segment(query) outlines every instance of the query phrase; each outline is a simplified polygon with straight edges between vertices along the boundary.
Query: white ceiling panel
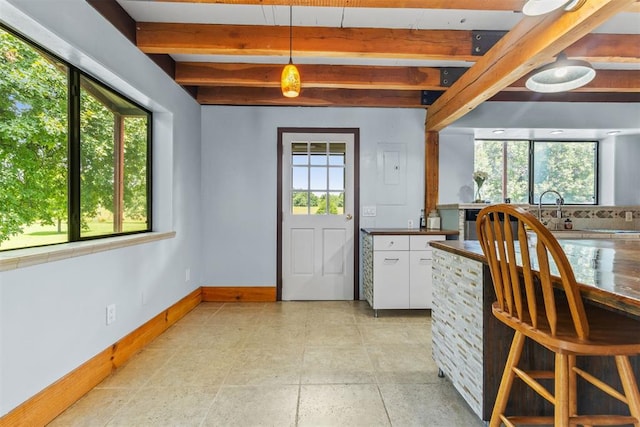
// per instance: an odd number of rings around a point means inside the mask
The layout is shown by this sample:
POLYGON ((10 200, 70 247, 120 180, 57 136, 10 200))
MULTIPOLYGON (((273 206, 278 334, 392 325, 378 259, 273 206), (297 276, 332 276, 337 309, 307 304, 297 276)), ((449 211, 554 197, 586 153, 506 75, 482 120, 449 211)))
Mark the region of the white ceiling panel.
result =
MULTIPOLYGON (((305 7, 293 7, 293 23, 297 26, 313 26, 371 28, 479 30, 495 30, 506 31, 513 27, 522 17, 521 13, 506 11, 493 11, 471 10, 364 8, 305 7)), ((200 3, 174 3, 145 0, 116 0, 134 20, 141 22, 165 22, 251 25, 289 25, 289 6, 265 6, 200 3)), ((620 34, 640 34, 640 13, 621 13, 597 29, 596 32, 620 34)))
MULTIPOLYGON (((466 30, 508 30, 521 19, 522 14, 506 11, 485 11, 416 9, 362 8, 307 7, 293 7, 293 25, 298 26, 311 26, 361 28, 435 29, 466 30)), ((192 3, 171 3, 134 0, 118 0, 122 7, 138 22, 164 22, 254 25, 289 25, 289 6, 259 6, 192 3)))

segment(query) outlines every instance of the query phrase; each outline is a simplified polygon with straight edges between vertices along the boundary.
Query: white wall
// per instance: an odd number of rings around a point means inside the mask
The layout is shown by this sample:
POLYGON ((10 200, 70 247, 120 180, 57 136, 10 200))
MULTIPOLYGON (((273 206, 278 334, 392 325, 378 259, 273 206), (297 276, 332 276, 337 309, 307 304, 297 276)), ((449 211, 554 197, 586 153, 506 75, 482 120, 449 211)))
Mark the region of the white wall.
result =
POLYGON ((210 286, 275 286, 276 276, 277 127, 343 127, 360 128, 360 206, 377 206, 377 216, 373 218, 361 217, 361 227, 406 227, 408 218, 418 220, 424 197, 424 131, 425 111, 420 109, 330 108, 308 108, 220 107, 208 106, 202 108, 202 158, 203 224, 204 284, 210 286), (407 144, 407 175, 408 181, 406 203, 399 205, 381 205, 377 203, 377 149, 379 143, 407 144))
POLYGON ((626 205, 640 205, 640 135, 630 135, 628 136, 619 136, 615 137, 615 160, 614 164, 615 180, 615 205, 625 206, 626 205))
POLYGON ((474 200, 474 190, 472 177, 474 165, 474 138, 473 134, 465 133, 443 133, 440 135, 439 152, 439 187, 438 196, 439 204, 470 203, 474 200))
POLYGON ((0 20, 74 64, 79 66, 154 112, 154 229, 163 231, 176 230, 176 238, 7 271, 0 273, 0 416, 112 344, 199 286, 203 274, 200 252, 200 106, 83 0, 0 0, 0 20), (117 304, 117 321, 109 326, 105 326, 105 309, 107 304, 117 304), (192 281, 185 283, 185 270, 191 268, 192 281))
POLYGON ((605 205, 615 205, 615 168, 613 173, 602 172, 615 167, 615 153, 616 147, 615 143, 616 137, 609 137, 600 141, 599 150, 599 187, 598 189, 600 204, 605 205))

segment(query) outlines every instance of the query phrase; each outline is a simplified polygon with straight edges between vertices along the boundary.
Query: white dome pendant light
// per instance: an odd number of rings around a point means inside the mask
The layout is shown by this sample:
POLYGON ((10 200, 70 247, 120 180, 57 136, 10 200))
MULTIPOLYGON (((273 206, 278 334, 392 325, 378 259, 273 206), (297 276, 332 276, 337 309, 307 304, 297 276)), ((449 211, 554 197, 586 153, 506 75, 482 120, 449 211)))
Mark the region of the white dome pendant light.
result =
POLYGON ((524 6, 522 12, 528 16, 537 16, 546 14, 563 7, 565 11, 574 11, 581 7, 585 2, 587 0, 528 0, 524 6))
POLYGON ((534 71, 527 80, 525 84, 528 89, 536 92, 549 93, 553 93, 569 91, 584 86, 594 79, 596 72, 587 61, 567 59, 566 54, 560 53, 555 62, 546 65, 534 71))

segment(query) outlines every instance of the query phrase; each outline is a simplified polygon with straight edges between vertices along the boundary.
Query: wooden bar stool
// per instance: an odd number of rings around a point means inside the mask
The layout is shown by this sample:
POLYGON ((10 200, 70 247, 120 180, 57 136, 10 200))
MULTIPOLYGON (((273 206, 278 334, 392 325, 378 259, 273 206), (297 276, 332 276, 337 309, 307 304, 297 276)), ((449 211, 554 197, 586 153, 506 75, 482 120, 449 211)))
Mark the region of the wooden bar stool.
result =
POLYGON ((573 272, 565 254, 555 237, 534 216, 522 209, 508 204, 501 204, 483 208, 477 218, 477 232, 480 244, 488 262, 497 299, 491 308, 496 318, 515 331, 491 417, 490 426, 526 424, 551 424, 558 426, 581 425, 585 426, 630 424, 640 427, 640 395, 629 356, 640 354, 640 330, 638 321, 601 308, 583 305, 573 272), (630 416, 608 414, 600 415, 577 415, 577 380, 579 376, 604 392, 628 405, 630 416), (504 412, 509 398, 517 400, 518 396, 510 396, 511 388, 516 376, 554 406, 554 417, 507 416, 504 412), (623 391, 618 390, 576 366, 576 356, 614 356, 623 391), (527 337, 556 354, 554 371, 526 371, 518 367, 524 344, 527 337), (540 379, 554 379, 553 393, 541 384, 540 379), (510 223, 517 220, 517 241, 510 223), (552 275, 561 286, 552 286, 552 275))

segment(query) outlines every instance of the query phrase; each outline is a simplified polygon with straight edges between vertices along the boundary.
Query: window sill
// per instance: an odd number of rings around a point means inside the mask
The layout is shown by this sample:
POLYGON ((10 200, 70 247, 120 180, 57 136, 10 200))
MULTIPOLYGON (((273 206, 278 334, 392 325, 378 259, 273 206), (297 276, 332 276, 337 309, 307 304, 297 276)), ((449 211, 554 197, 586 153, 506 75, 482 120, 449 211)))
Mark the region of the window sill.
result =
POLYGON ((99 239, 95 240, 69 243, 42 247, 20 249, 8 251, 0 253, 0 271, 5 271, 76 257, 104 251, 126 247, 167 239, 174 238, 177 232, 173 231, 171 232, 153 232, 99 239))

